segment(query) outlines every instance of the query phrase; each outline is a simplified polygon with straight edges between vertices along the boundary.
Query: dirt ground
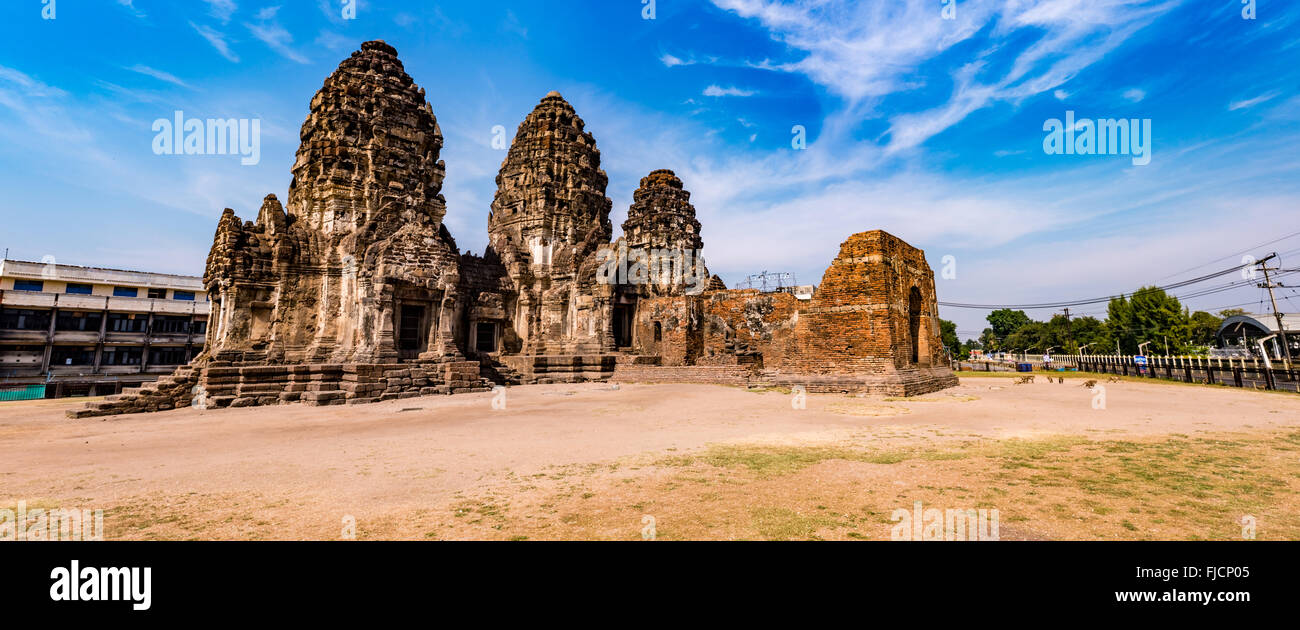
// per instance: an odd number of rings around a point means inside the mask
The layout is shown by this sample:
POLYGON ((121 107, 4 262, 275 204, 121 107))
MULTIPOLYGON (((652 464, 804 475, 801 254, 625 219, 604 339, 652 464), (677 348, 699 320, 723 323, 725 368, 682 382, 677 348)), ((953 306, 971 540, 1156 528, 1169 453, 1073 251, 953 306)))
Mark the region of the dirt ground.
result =
POLYGON ((913 399, 813 394, 796 410, 794 393, 699 385, 546 385, 509 388, 503 409, 493 409, 493 393, 428 397, 363 406, 240 408, 68 420, 63 413, 85 399, 0 404, 0 507, 103 509, 106 539, 337 539, 355 534, 357 539, 644 539, 824 539, 890 539, 897 509, 997 509, 1000 539, 1243 539, 1242 517, 1252 517, 1258 539, 1300 539, 1300 395, 1148 382, 1105 383, 1105 409, 1093 408, 1097 394, 1078 379, 1017 385, 1003 376, 964 376, 959 387, 913 399))

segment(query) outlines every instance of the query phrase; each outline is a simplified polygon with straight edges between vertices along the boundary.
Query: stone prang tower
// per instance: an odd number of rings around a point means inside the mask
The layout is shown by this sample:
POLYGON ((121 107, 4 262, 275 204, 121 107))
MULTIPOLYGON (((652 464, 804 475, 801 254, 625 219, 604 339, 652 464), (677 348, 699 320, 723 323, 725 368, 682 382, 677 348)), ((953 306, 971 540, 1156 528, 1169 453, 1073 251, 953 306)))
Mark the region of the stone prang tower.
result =
POLYGON ((592 348, 592 301, 579 299, 577 276, 582 262, 610 240, 612 229, 609 217, 613 202, 605 195, 608 178, 600 166, 600 154, 594 138, 570 104, 557 92, 548 93, 522 123, 496 178, 498 189, 491 207, 488 224, 490 247, 500 259, 518 292, 508 306, 519 348, 524 354, 567 353, 592 348))

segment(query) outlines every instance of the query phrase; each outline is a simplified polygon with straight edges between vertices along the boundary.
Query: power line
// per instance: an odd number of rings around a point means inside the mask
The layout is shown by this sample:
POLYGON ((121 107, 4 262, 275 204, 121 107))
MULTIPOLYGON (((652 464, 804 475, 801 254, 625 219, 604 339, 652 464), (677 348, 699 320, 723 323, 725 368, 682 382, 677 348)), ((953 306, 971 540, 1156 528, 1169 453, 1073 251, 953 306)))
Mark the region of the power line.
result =
MULTIPOLYGON (((1168 275, 1159 279, 1161 280, 1176 276, 1189 271, 1193 271, 1227 259, 1242 255, 1247 253, 1290 238, 1300 235, 1299 231, 1276 239, 1254 246, 1233 254, 1219 258, 1203 264, 1168 275)), ((1286 253, 1293 253, 1299 249, 1286 253)))
MULTIPOLYGON (((1130 297, 1139 291, 1091 299, 1034 304, 1014 305, 995 305, 946 302, 938 302, 938 305, 956 308, 966 308, 990 310, 1007 309, 1031 309, 1058 308, 1102 303, 1121 297, 1130 297)), ((1247 266, 1252 266, 1256 263, 1245 263, 1213 273, 1155 288, 1166 291, 1194 284, 1235 272, 1247 266)))

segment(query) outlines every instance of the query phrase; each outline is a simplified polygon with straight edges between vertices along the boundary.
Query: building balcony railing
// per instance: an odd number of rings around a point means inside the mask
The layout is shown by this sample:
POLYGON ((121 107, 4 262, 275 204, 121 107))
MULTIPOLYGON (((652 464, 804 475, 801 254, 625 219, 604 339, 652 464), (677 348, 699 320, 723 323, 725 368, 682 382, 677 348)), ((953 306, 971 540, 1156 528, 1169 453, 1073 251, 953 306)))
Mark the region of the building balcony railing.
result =
POLYGON ((34 308, 47 309, 56 307, 62 310, 112 311, 134 313, 152 313, 174 315, 208 315, 210 311, 210 302, 195 300, 196 301, 150 298, 136 298, 96 295, 59 294, 18 291, 4 291, 0 301, 0 305, 12 308, 34 308))

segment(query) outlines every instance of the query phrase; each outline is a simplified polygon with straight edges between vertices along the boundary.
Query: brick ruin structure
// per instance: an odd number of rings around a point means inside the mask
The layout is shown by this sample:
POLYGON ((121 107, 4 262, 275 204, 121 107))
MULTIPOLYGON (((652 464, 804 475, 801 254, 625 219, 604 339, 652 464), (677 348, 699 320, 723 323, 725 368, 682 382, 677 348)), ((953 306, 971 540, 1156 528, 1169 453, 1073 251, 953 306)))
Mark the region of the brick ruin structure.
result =
POLYGON ((426 395, 487 391, 496 385, 603 380, 630 382, 705 382, 744 385, 804 386, 809 391, 920 395, 957 384, 940 341, 933 274, 921 251, 882 231, 861 232, 846 239, 813 295, 729 289, 704 265, 700 222, 682 181, 671 170, 656 169, 640 181, 620 238, 611 243, 610 201, 595 139, 571 105, 553 91, 521 123, 496 180, 498 188, 488 216, 489 244, 483 256, 461 253, 444 223, 442 135, 425 93, 407 74, 393 47, 373 40, 344 60, 310 102, 286 204, 268 194, 254 221, 242 221, 228 208, 219 220, 203 278, 213 301, 206 350, 189 365, 150 384, 68 412, 75 418, 185 407, 236 407, 300 402, 313 405, 358 404, 426 395))

